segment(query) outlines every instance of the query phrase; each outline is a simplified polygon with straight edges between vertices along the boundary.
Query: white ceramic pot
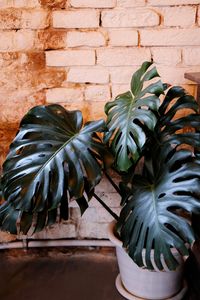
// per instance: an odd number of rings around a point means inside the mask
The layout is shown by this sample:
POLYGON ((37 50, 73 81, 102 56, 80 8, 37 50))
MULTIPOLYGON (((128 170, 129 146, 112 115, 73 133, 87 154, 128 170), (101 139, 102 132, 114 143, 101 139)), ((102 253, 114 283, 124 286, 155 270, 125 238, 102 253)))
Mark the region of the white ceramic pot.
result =
POLYGON ((161 299, 165 299, 175 295, 181 290, 183 282, 183 260, 181 256, 177 253, 178 259, 181 264, 176 271, 171 271, 167 270, 163 271, 151 271, 147 269, 139 268, 133 261, 125 251, 122 246, 122 242, 113 234, 113 230, 116 222, 112 222, 109 226, 108 233, 110 239, 116 247, 116 251, 118 262, 121 280, 124 287, 129 293, 138 297, 148 299, 154 299, 152 300, 161 299))

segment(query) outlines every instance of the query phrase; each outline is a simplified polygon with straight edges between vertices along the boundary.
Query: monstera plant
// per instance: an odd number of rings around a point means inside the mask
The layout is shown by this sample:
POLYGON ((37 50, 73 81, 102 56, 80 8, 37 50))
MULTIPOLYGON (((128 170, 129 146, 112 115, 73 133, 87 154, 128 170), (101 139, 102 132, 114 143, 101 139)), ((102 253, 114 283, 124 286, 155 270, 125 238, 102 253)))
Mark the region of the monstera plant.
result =
POLYGON ((68 219, 68 207, 71 200, 77 201, 82 213, 87 209, 89 200, 94 197, 109 211, 116 220, 115 233, 122 242, 124 248, 134 262, 141 268, 164 270, 166 265, 169 270, 175 270, 180 263, 174 254, 174 248, 183 256, 188 256, 188 245, 192 245, 195 239, 195 234, 190 222, 192 213, 200 214, 200 195, 199 191, 200 167, 199 153, 200 143, 200 117, 196 100, 181 87, 171 87, 162 83, 156 69, 151 62, 144 62, 140 68, 133 74, 129 91, 116 97, 114 101, 105 104, 106 122, 102 120, 90 122, 83 125, 83 118, 80 111, 67 111, 59 105, 39 106, 33 108, 22 119, 19 130, 10 147, 9 153, 3 166, 2 185, 4 202, 0 209, 0 228, 14 233, 20 231, 26 234, 31 228, 33 232, 41 230, 45 227, 56 222, 58 214, 61 218, 68 219), (118 217, 95 193, 95 187, 100 181, 104 173, 121 197, 121 212, 118 217), (122 177, 119 185, 109 176, 109 168, 115 171, 122 177), (155 262, 152 262, 152 251, 155 262))

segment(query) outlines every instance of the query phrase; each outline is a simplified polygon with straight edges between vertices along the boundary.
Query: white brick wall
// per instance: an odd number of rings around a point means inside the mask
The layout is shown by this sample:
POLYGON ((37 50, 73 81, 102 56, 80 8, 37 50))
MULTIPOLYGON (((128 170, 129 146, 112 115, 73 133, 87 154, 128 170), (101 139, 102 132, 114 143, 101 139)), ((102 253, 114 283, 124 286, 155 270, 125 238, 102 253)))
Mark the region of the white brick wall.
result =
POLYGON ((131 0, 117 0, 117 6, 122 7, 137 7, 144 6, 146 2, 145 0, 133 0, 135 1, 131 0))
POLYGON ((80 7, 93 8, 112 8, 116 6, 116 0, 71 0, 69 1, 72 7, 77 7, 82 8, 80 7))
POLYGON ((149 5, 162 6, 167 6, 182 5, 199 4, 199 0, 147 0, 147 4, 149 5))
POLYGON ((108 31, 109 39, 109 44, 112 46, 119 46, 123 47, 130 46, 137 46, 138 44, 138 31, 133 29, 112 29, 108 31))
POLYGON ((72 69, 71 67, 68 73, 68 80, 69 82, 78 83, 97 83, 101 84, 108 83, 109 81, 109 74, 107 69, 99 67, 76 67, 78 68, 73 67, 72 69))
POLYGON ((130 48, 124 49, 126 48, 122 48, 118 49, 101 49, 97 50, 97 64, 105 66, 123 66, 140 65, 142 62, 146 60, 150 60, 151 58, 150 50, 145 48, 141 49, 135 48, 130 48))
POLYGON ((53 27, 58 28, 94 28, 99 27, 99 12, 91 9, 92 10, 82 10, 62 11, 55 11, 52 13, 53 23, 53 27))
POLYGON ((67 51, 61 50, 56 50, 54 51, 47 51, 46 54, 46 62, 47 66, 71 66, 90 65, 95 65, 95 52, 92 50, 65 50, 67 51))
POLYGON ((181 63, 181 50, 180 48, 160 47, 152 47, 151 49, 152 57, 155 63, 165 65, 172 65, 174 66, 180 63, 181 63))
POLYGON ((47 103, 59 103, 72 102, 76 101, 77 102, 83 101, 83 91, 81 88, 77 89, 77 88, 68 87, 66 88, 58 88, 48 89, 46 95, 47 99, 47 103))
POLYGON ((196 7, 188 6, 183 6, 181 7, 166 7, 160 10, 160 12, 163 17, 163 25, 167 27, 174 27, 178 26, 183 27, 190 27, 195 25, 196 17, 196 7), (185 15, 187 15, 187 18, 184 18, 185 15))
POLYGON ((150 9, 127 9, 123 8, 125 9, 112 10, 104 11, 102 13, 102 26, 110 28, 115 27, 119 28, 120 27, 144 27, 144 23, 146 27, 150 27, 154 26, 159 25, 159 15, 154 11, 150 9))
POLYGON ((105 46, 106 44, 106 40, 104 34, 100 32, 94 31, 87 32, 73 31, 69 31, 67 34, 67 40, 66 42, 68 47, 78 47, 82 46, 95 47, 105 46))
POLYGON ((176 29, 161 29, 149 30, 145 29, 140 31, 141 45, 144 46, 184 46, 199 45, 200 43, 200 28, 184 29, 178 29, 174 28, 176 29))

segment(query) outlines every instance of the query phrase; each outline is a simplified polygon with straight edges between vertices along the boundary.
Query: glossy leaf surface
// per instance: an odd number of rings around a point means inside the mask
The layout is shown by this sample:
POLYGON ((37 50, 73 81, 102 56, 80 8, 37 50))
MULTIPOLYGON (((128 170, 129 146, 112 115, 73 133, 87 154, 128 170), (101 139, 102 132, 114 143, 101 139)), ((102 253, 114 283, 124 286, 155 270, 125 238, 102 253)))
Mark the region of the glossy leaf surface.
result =
POLYGON ((144 87, 144 83, 159 76, 155 67, 149 70, 148 70, 151 65, 151 62, 145 62, 138 71, 135 72, 132 78, 131 85, 131 89, 127 92, 118 96, 115 100, 106 104, 105 109, 107 116, 107 124, 109 132, 105 134, 105 142, 109 142, 112 151, 116 158, 116 166, 119 171, 126 171, 136 162, 140 155, 142 147, 144 146, 146 139, 146 135, 143 129, 144 124, 151 132, 154 128, 157 120, 154 112, 158 111, 159 103, 159 95, 164 92, 164 87, 160 80, 155 83, 152 83, 144 87))
POLYGON ((53 224, 56 220, 58 207, 61 218, 68 219, 68 202, 71 198, 75 198, 83 213, 88 206, 87 201, 91 198, 93 189, 100 181, 102 174, 101 170, 104 158, 109 160, 109 155, 106 151, 104 146, 96 133, 103 130, 105 125, 103 120, 88 123, 83 127, 82 113, 79 111, 68 112, 60 105, 52 105, 48 106, 39 106, 32 109, 23 119, 21 123, 19 132, 10 147, 10 151, 3 166, 3 177, 2 181, 4 196, 6 201, 0 210, 0 220, 2 228, 16 233, 16 221, 20 218, 20 231, 27 232, 31 225, 35 216, 36 220, 35 231, 40 230, 46 225, 53 224), (13 225, 9 228, 9 223, 13 225))
POLYGON ((166 264, 170 270, 175 270, 178 264, 173 254, 172 248, 174 248, 183 255, 188 255, 188 250, 185 243, 192 244, 194 241, 194 235, 188 219, 192 213, 200 214, 200 164, 199 157, 193 153, 193 147, 200 150, 200 135, 198 132, 200 128, 200 116, 196 113, 198 109, 198 105, 193 97, 188 95, 182 88, 174 87, 168 91, 163 102, 158 111, 157 122, 153 132, 149 132, 148 139, 143 148, 143 158, 144 163, 143 174, 133 175, 129 186, 129 192, 128 197, 123 200, 125 204, 122 210, 118 224, 118 231, 122 239, 124 246, 132 258, 139 266, 154 269, 151 257, 152 250, 154 250, 154 261, 157 268, 162 270, 166 264), (186 108, 190 109, 189 113, 183 117, 179 117, 181 110, 186 108), (145 262, 142 257, 142 251, 145 247, 145 262))

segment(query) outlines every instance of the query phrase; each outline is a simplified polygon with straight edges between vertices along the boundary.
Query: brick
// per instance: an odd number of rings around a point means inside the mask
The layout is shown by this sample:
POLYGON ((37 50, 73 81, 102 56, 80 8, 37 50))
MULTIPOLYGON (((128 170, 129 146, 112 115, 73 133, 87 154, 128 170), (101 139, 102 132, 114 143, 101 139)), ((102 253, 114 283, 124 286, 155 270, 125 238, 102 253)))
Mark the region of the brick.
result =
MULTIPOLYGON (((17 126, 21 119, 25 114, 28 110, 34 106, 44 104, 45 96, 45 95, 44 91, 38 91, 40 92, 24 90, 10 92, 10 88, 8 92, 5 87, 4 91, 0 90, 0 96, 1 100, 0 107, 0 119, 1 129, 4 128, 8 128, 8 123, 10 128, 17 128, 17 126)), ((0 81, 1 89, 3 88, 2 83, 0 81)))
MULTIPOLYGON (((95 191, 97 193, 102 193, 106 191, 106 192, 110 193, 114 193, 116 192, 113 186, 111 185, 106 177, 103 177, 100 183, 96 186, 95 191)), ((116 181, 114 182, 119 182, 120 180, 121 179, 117 179, 116 175, 111 174, 110 176, 112 176, 112 178, 116 181)))
POLYGON ((115 84, 129 84, 131 80, 133 73, 139 68, 135 66, 133 67, 113 67, 109 68, 109 70, 111 78, 111 82, 115 84))
POLYGON ((64 31, 57 29, 52 29, 50 30, 39 30, 37 33, 35 41, 35 45, 37 45, 37 49, 42 50, 55 50, 62 49, 66 47, 66 37, 67 33, 64 31))
POLYGON ((163 6, 168 6, 172 5, 170 6, 177 5, 182 5, 186 4, 184 5, 195 4, 199 4, 199 0, 148 0, 147 3, 148 5, 163 6))
POLYGON ((162 47, 158 48, 151 48, 152 55, 153 59, 154 62, 158 64, 169 65, 176 65, 181 62, 181 49, 172 48, 166 47, 162 47))
POLYGON ((69 222, 58 224, 53 225, 49 227, 48 227, 42 231, 34 234, 31 236, 29 236, 29 238, 34 239, 56 239, 69 238, 73 238, 77 237, 75 224, 73 224, 68 221, 69 222))
POLYGON ((117 0, 117 6, 122 7, 135 7, 144 6, 146 2, 145 0, 133 0, 135 1, 131 0, 117 0))
MULTIPOLYGON (((118 193, 114 192, 115 193, 108 193, 106 190, 105 192, 99 193, 96 194, 111 208, 119 208, 120 206, 121 199, 118 193)), ((102 207, 102 205, 94 198, 92 198, 89 203, 90 207, 102 207)))
MULTIPOLYGON (((110 222, 114 219, 113 218, 103 207, 97 207, 99 208, 93 207, 89 207, 85 212, 82 217, 82 220, 84 220, 88 222, 96 222, 100 223, 105 222, 109 223, 110 222)), ((117 207, 119 208, 113 208, 112 210, 117 214, 119 214, 119 209, 121 208, 117 207)), ((78 218, 80 217, 78 216, 77 216, 78 218)))
POLYGON ((192 26, 195 24, 196 14, 196 8, 191 6, 185 6, 181 7, 170 7, 164 8, 161 10, 164 20, 163 22, 164 26, 178 26, 183 27, 192 26))
POLYGON ((141 43, 142 46, 182 46, 199 45, 200 43, 200 30, 199 28, 197 29, 165 29, 147 30, 145 29, 140 31, 140 35, 141 43))
MULTIPOLYGON (((0 172, 2 172, 1 166, 3 165, 3 161, 4 162, 8 152, 9 148, 9 146, 14 138, 18 129, 18 123, 17 125, 15 121, 15 124, 9 123, 9 129, 8 126, 8 122, 4 123, 1 123, 0 136, 1 141, 0 148, 0 172)), ((0 235, 0 242, 2 241, 4 237, 0 235)), ((5 103, 7 100, 7 98, 5 98, 5 103)), ((2 100, 3 102, 3 98, 1 98, 2 100)), ((6 241, 6 236, 5 239, 6 241)))
POLYGON ((103 68, 94 66, 96 67, 89 67, 91 68, 84 67, 80 68, 82 67, 70 68, 70 69, 68 73, 68 82, 83 83, 96 83, 103 84, 108 83, 109 79, 109 74, 107 70, 103 68))
POLYGON ((193 65, 195 66, 200 65, 200 47, 196 47, 198 48, 184 48, 183 51, 183 63, 186 65, 193 65))
POLYGON ((0 10, 0 29, 16 29, 21 28, 21 18, 22 12, 21 10, 13 9, 2 9, 4 10, 0 10))
POLYGON ((52 13, 53 21, 53 27, 58 28, 94 28, 99 27, 99 12, 95 10, 87 10, 83 9, 85 10, 65 11, 55 11, 52 13))
POLYGON ((47 103, 57 103, 72 102, 83 101, 83 91, 79 88, 56 88, 52 89, 48 89, 46 92, 46 97, 47 103))
POLYGON ((16 32, 14 31, 1 31, 0 34, 0 51, 20 51, 31 50, 33 47, 34 43, 35 33, 32 31, 20 30, 16 32))
POLYGON ((32 8, 39 7, 40 5, 39 0, 1 0, 0 3, 0 8, 8 8, 12 7, 17 8, 21 7, 32 8))
POLYGON ((65 8, 65 7, 67 0, 40 0, 41 7, 42 6, 46 8, 54 9, 57 8, 57 9, 59 8, 63 9, 61 8, 65 8))
POLYGON ((112 8, 116 6, 116 0, 70 0, 70 3, 72 7, 77 7, 96 8, 112 8))
POLYGON ((106 10, 102 12, 102 26, 105 27, 112 27, 110 28, 117 27, 145 27, 143 26, 149 27, 159 25, 160 19, 159 21, 159 16, 157 13, 150 9, 139 9, 135 8, 137 9, 126 9, 110 10, 106 10))
POLYGON ((106 42, 104 35, 100 32, 95 31, 87 32, 73 31, 71 31, 67 33, 67 42, 66 42, 68 47, 76 47, 83 46, 96 47, 103 46, 107 43, 106 42))
POLYGON ((166 82, 172 85, 180 85, 187 84, 191 84, 193 83, 189 80, 184 78, 184 74, 190 72, 197 72, 199 71, 199 67, 198 66, 192 67, 182 67, 178 68, 170 66, 165 66, 157 65, 158 72, 160 75, 163 82, 166 82))
POLYGON ((114 98, 118 96, 120 94, 124 93, 130 89, 130 84, 119 84, 121 85, 117 84, 113 84, 112 87, 112 97, 114 98))
POLYGON ((87 118, 90 120, 97 120, 105 118, 104 107, 106 103, 106 100, 105 102, 101 100, 102 101, 96 101, 95 104, 91 101, 87 101, 88 105, 88 111, 87 118))
POLYGON ((48 12, 44 10, 39 9, 33 10, 28 10, 14 9, 14 11, 11 7, 11 9, 6 9, 0 10, 0 29, 22 29, 20 28, 29 29, 40 29, 45 28, 49 26, 49 23, 48 12))
POLYGON ((134 46, 138 45, 138 33, 136 30, 128 29, 114 29, 109 31, 109 44, 113 46, 134 46))
POLYGON ((91 50, 58 50, 48 51, 46 53, 46 62, 47 66, 70 66, 89 65, 94 65, 95 63, 95 52, 91 50))
POLYGON ((151 58, 150 50, 148 49, 143 48, 137 49, 139 48, 135 48, 129 49, 121 48, 119 49, 101 49, 97 50, 97 63, 101 65, 108 66, 121 66, 140 65, 143 61, 147 60, 150 60, 151 58))
POLYGON ((107 230, 108 232, 108 223, 104 223, 90 222, 83 220, 81 220, 78 227, 78 234, 80 238, 84 238, 99 239, 107 239, 108 237, 107 230))
POLYGON ((45 88, 52 88, 61 86, 62 82, 66 79, 66 72, 63 70, 58 70, 55 68, 42 69, 36 70, 32 70, 27 65, 26 69, 22 67, 16 66, 12 68, 12 66, 7 68, 4 70, 0 70, 0 88, 2 88, 6 91, 12 92, 18 90, 19 95, 15 95, 15 97, 20 97, 26 101, 26 94, 28 93, 29 97, 35 91, 43 90, 45 88), (23 90, 25 90, 25 95, 23 95, 23 90), (21 94, 19 93, 21 89, 21 94))
POLYGON ((47 28, 49 25, 49 15, 48 11, 39 9, 41 10, 24 10, 22 13, 22 18, 21 23, 22 23, 21 27, 23 28, 32 29, 40 29, 47 28))
MULTIPOLYGON (((86 122, 90 120, 88 117, 88 107, 87 102, 83 101, 81 102, 74 102, 68 103, 70 102, 64 102, 66 103, 62 102, 61 104, 66 110, 70 110, 70 111, 74 110, 78 110, 82 111, 82 113, 84 117, 84 121, 86 122)), ((77 203, 74 201, 70 203, 73 203, 73 205, 70 204, 70 206, 75 207, 73 206, 78 207, 75 204, 77 203)))
POLYGON ((110 93, 110 89, 108 85, 89 85, 91 86, 86 86, 85 93, 85 100, 90 101, 109 101, 111 96, 110 93))

